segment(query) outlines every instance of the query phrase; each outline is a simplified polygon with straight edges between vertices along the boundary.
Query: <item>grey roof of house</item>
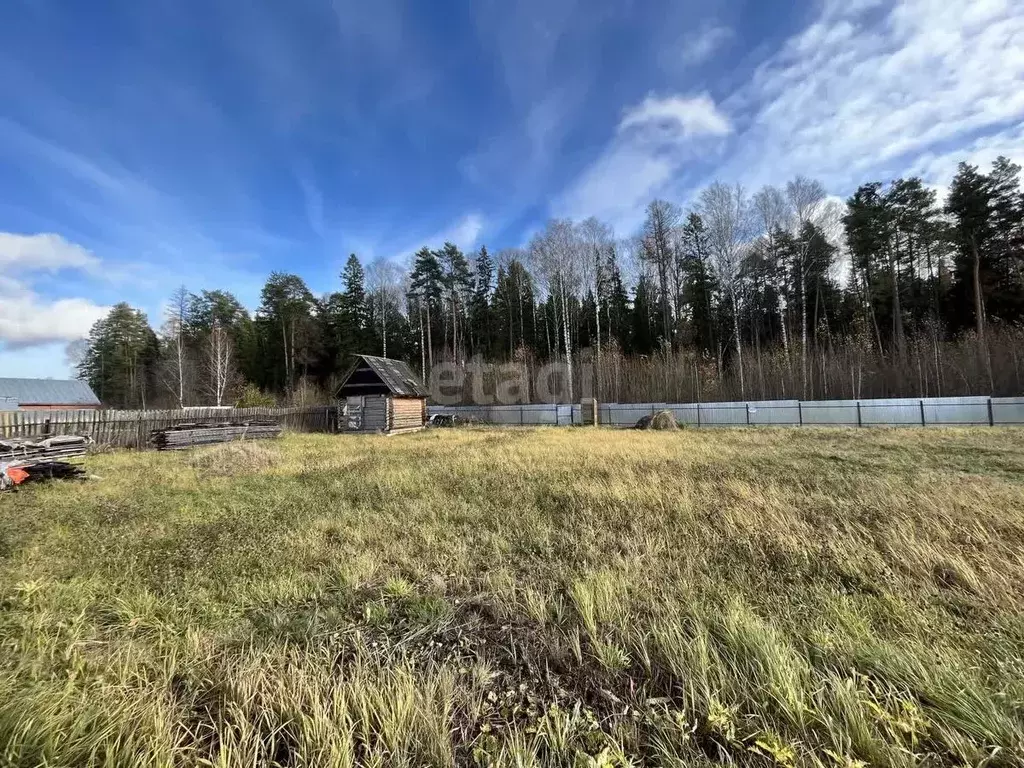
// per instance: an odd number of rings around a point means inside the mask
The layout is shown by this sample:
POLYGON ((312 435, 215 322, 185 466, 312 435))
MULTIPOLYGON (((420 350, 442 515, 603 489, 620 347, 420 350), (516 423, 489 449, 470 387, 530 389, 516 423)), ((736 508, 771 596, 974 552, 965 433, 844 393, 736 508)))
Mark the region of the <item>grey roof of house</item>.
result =
POLYGON ((23 407, 34 404, 41 405, 95 406, 101 403, 86 382, 75 380, 36 379, 20 378, 0 378, 0 397, 12 398, 23 407))
POLYGON ((359 355, 356 363, 350 371, 339 389, 344 388, 345 384, 360 367, 360 358, 377 375, 393 395, 411 397, 429 397, 429 390, 412 370, 408 364, 402 361, 381 357, 366 355, 359 355))

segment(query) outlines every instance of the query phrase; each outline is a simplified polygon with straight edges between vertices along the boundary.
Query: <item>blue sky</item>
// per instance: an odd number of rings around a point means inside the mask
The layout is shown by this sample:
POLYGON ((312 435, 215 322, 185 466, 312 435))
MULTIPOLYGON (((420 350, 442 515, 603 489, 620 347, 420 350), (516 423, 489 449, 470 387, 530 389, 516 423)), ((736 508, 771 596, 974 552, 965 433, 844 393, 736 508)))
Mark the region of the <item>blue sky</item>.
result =
POLYGON ((118 299, 140 306, 158 326, 162 303, 175 287, 230 289, 254 309, 263 280, 272 269, 297 272, 317 293, 334 289, 346 254, 403 260, 416 248, 450 239, 467 248, 520 246, 547 216, 600 216, 625 237, 638 226, 645 203, 657 194, 684 204, 714 178, 746 184, 783 183, 797 173, 821 179, 833 194, 844 196, 863 181, 920 173, 928 183, 945 184, 960 158, 987 164, 999 153, 1024 161, 1024 6, 1017 0, 805 0, 801 1, 563 0, 401 2, 196 0, 8 0, 0 5, 0 375, 65 376, 65 349, 118 299))

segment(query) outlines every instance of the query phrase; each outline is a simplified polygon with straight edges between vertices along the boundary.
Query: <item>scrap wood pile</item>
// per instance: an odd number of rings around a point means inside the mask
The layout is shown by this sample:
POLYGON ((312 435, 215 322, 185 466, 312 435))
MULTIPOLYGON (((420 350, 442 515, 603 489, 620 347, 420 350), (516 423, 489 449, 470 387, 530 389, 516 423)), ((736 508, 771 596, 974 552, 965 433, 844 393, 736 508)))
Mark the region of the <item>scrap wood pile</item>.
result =
POLYGON ((252 421, 241 423, 197 424, 181 424, 164 429, 152 430, 151 441, 158 450, 183 450, 198 446, 241 440, 267 439, 279 437, 282 431, 280 424, 274 421, 252 421))
POLYGON ((39 439, 17 438, 0 438, 0 461, 7 463, 26 462, 38 460, 65 458, 85 455, 92 440, 88 436, 70 435, 65 435, 39 439))
POLYGON ((6 490, 24 482, 58 478, 76 478, 85 474, 83 469, 62 459, 84 456, 92 440, 85 436, 68 435, 35 440, 20 438, 8 438, 0 439, 0 490, 6 490))

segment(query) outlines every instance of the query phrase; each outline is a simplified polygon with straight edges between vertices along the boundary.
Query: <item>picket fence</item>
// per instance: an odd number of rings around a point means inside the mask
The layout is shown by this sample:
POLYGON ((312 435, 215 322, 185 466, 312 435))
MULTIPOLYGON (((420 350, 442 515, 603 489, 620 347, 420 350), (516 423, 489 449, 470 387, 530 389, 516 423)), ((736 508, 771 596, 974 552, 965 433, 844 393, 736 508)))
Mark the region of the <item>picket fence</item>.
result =
POLYGON ((0 411, 0 439, 13 437, 36 438, 67 434, 88 435, 98 445, 115 447, 150 448, 151 431, 186 423, 209 424, 227 422, 246 422, 266 419, 275 420, 287 429, 302 432, 334 432, 337 419, 336 408, 328 405, 285 408, 193 408, 180 410, 98 410, 0 411))

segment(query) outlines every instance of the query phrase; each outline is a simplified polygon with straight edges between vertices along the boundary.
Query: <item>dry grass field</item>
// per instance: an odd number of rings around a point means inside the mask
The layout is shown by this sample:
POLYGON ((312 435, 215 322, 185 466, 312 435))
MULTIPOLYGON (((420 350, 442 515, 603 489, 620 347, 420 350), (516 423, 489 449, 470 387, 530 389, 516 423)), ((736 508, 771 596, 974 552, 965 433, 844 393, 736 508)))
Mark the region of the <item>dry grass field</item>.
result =
POLYGON ((93 481, 42 485, 0 497, 0 764, 15 766, 635 766, 644 765, 869 766, 1021 765, 1024 737, 1024 432, 1007 430, 747 430, 648 432, 570 429, 440 430, 393 438, 291 435, 276 443, 224 446, 188 454, 114 453, 89 458, 93 481))

